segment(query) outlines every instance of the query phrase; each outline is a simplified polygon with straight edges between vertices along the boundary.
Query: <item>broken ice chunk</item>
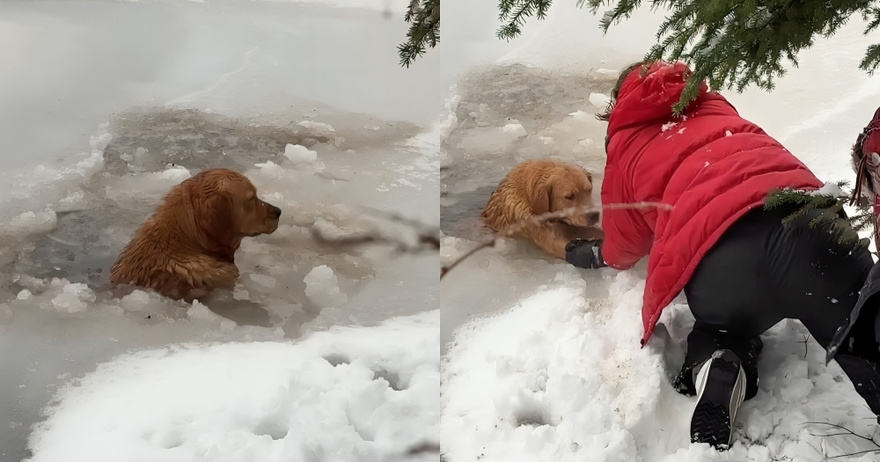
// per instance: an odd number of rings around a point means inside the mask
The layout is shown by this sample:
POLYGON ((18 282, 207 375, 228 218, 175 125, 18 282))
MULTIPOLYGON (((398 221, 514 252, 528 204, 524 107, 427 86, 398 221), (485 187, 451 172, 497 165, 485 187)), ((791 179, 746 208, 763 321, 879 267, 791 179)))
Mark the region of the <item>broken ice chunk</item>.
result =
POLYGON ((304 281, 306 285, 305 294, 313 303, 323 307, 337 307, 343 305, 347 300, 346 294, 340 291, 336 275, 332 269, 326 265, 317 266, 305 276, 304 281))

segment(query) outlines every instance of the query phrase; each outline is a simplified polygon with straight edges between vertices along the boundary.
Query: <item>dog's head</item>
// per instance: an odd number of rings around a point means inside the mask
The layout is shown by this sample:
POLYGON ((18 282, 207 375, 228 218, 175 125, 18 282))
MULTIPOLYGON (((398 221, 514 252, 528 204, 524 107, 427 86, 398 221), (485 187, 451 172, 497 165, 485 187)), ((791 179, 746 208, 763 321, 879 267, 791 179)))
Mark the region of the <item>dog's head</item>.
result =
POLYGON ((279 208, 259 199, 255 187, 243 174, 227 169, 211 169, 203 171, 182 183, 178 187, 184 214, 182 219, 186 233, 197 239, 205 249, 237 249, 243 237, 272 233, 277 229, 281 212, 279 208))
POLYGON ((557 212, 567 209, 575 209, 559 220, 572 226, 585 227, 597 225, 599 220, 600 213, 588 209, 594 206, 592 195, 592 175, 582 167, 564 164, 556 164, 550 171, 545 180, 543 189, 544 199, 548 205, 548 212, 557 212))

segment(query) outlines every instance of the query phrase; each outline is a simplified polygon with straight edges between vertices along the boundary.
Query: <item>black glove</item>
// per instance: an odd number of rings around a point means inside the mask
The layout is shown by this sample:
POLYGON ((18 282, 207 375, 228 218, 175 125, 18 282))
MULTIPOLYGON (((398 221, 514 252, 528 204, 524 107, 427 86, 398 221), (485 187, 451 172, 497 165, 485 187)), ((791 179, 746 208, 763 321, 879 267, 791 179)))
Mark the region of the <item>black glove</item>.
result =
POLYGON ((586 268, 600 268, 608 266, 604 262, 601 253, 601 240, 574 239, 567 244, 565 249, 566 253, 566 261, 577 267, 586 268))

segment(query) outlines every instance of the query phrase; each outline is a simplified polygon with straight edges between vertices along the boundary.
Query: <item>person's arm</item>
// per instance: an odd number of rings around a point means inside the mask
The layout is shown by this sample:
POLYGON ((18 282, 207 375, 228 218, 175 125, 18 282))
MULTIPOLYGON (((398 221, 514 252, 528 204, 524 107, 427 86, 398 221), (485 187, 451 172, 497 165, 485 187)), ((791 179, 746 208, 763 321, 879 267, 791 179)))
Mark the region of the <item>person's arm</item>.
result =
POLYGON ((653 234, 642 216, 637 210, 629 209, 609 210, 602 225, 607 237, 601 245, 601 254, 605 263, 612 268, 623 270, 633 267, 638 261, 649 253, 653 243, 653 234), (614 218, 608 219, 609 215, 614 218))
MULTIPOLYGON (((603 210, 602 227, 606 237, 601 244, 601 254, 605 264, 619 270, 629 269, 650 252, 654 238, 653 231, 645 220, 640 210, 631 208, 607 208, 603 210)), ((603 206, 607 207, 612 205, 631 204, 635 202, 626 192, 621 182, 621 176, 613 164, 606 168, 601 194, 603 206)))

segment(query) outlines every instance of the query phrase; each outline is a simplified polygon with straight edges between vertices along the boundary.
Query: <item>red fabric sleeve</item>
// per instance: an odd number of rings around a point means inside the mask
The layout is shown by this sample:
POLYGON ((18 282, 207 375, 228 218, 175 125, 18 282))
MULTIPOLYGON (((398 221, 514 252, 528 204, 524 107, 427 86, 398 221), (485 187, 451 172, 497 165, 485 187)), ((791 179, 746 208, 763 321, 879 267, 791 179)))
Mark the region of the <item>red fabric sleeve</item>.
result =
MULTIPOLYGON (((639 260, 649 253, 653 243, 654 236, 652 230, 638 209, 611 209, 603 210, 602 226, 605 236, 601 249, 603 259, 608 266, 620 270, 628 269, 635 265, 639 260)), ((620 175, 614 172, 614 166, 609 164, 606 168, 601 195, 603 206, 618 204, 632 203, 635 201, 629 198, 620 182, 620 175)))

